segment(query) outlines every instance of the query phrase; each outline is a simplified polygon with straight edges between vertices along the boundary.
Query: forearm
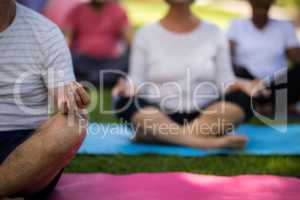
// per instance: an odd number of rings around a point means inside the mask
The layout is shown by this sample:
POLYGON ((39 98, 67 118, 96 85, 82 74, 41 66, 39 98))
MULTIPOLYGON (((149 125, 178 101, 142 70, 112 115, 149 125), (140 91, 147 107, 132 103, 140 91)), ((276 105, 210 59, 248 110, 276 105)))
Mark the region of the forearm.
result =
POLYGON ((252 81, 247 80, 249 79, 237 78, 235 82, 228 87, 227 92, 234 91, 241 91, 248 94, 249 92, 249 88, 251 91, 251 88, 249 87, 253 86, 253 85, 255 81, 254 80, 252 81))
POLYGON ((295 63, 300 63, 300 47, 296 47, 294 48, 290 48, 286 50, 286 54, 290 62, 295 63))
POLYGON ((228 88, 226 88, 226 92, 234 91, 243 90, 243 88, 242 84, 243 84, 241 80, 241 79, 238 78, 234 83, 230 84, 228 88))

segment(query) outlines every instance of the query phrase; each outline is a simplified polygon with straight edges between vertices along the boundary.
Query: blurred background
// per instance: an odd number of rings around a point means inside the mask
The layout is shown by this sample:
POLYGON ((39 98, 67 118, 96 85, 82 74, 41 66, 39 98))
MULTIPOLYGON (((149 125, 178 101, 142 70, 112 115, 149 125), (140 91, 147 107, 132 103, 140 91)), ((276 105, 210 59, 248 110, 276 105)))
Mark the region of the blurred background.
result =
MULTIPOLYGON (((205 20, 215 23, 225 31, 226 31, 232 19, 250 16, 251 9, 246 0, 197 0, 193 7, 193 10, 195 14, 205 20)), ((118 0, 126 11, 134 31, 138 30, 141 27, 146 24, 156 21, 164 16, 167 11, 167 7, 163 0, 118 0)), ((67 16, 74 7, 79 3, 89 1, 87 0, 17 0, 21 3, 37 11, 42 13, 64 29, 64 25, 67 16)), ((91 121, 100 122, 119 122, 113 115, 100 113, 100 110, 111 110, 111 91, 109 87, 102 90, 97 90, 91 91, 93 102, 99 106, 90 113, 90 117, 91 121)), ((272 9, 271 16, 278 19, 283 19, 291 21, 296 27, 300 39, 300 0, 277 0, 277 4, 272 9)))
MULTIPOLYGON (((245 0, 198 0, 196 5, 194 7, 194 11, 198 16, 216 23, 225 30, 228 26, 230 21, 234 18, 244 16, 249 16, 251 11, 248 5, 245 0)), ((138 27, 144 24, 158 19, 163 16, 166 11, 166 7, 162 0, 125 0, 121 1, 124 6, 128 11, 131 20, 135 27, 138 27)), ((277 6, 274 7, 272 11, 272 16, 276 18, 283 19, 287 19, 293 21, 299 28, 300 22, 299 12, 300 10, 300 0, 277 0, 277 6)))
MULTIPOLYGON (((71 172, 92 172, 99 171, 117 174, 131 173, 144 171, 148 172, 165 171, 186 171, 204 174, 225 175, 254 174, 268 174, 289 176, 300 177, 299 162, 300 156, 274 156, 266 157, 244 156, 214 156, 202 158, 200 163, 198 158, 185 158, 170 156, 146 155, 132 157, 119 155, 115 156, 100 156, 78 155, 66 171, 71 172)), ((242 17, 250 16, 250 8, 245 0, 197 0, 197 2, 193 7, 194 12, 201 18, 215 23, 225 31, 228 27, 232 19, 242 17)), ((166 14, 167 8, 163 0, 121 0, 120 2, 127 12, 130 22, 135 32, 142 26, 157 20, 166 14)), ((86 0, 19 0, 19 1, 36 10, 44 14, 54 21, 62 28, 67 14, 76 4, 86 0)), ((93 122, 104 122, 113 123, 118 121, 113 115, 100 113, 100 110, 111 110, 112 106, 111 92, 111 88, 90 90, 92 100, 98 106, 90 114, 90 120, 93 122)), ((277 4, 272 10, 272 17, 279 19, 284 19, 292 21, 297 28, 300 37, 300 0, 277 0, 277 4)), ((254 119, 252 123, 260 123, 254 119)))
MULTIPOLYGON (((201 17, 216 23, 221 27, 225 29, 232 18, 243 16, 248 16, 250 13, 250 9, 245 0, 198 0, 194 8, 195 13, 201 17)), ((166 11, 166 6, 163 2, 163 0, 119 0, 127 11, 131 21, 136 29, 146 23, 159 19, 166 11)), ((61 23, 67 12, 75 5, 79 2, 83 2, 88 0, 70 0, 66 1, 52 0, 17 0, 20 2, 27 5, 32 8, 41 12, 45 12, 57 22, 61 23), (49 6, 51 11, 56 13, 48 13, 49 6)), ((300 24, 300 0, 277 0, 277 6, 274 7, 272 11, 272 16, 281 19, 287 19, 293 21, 299 28, 300 24)))

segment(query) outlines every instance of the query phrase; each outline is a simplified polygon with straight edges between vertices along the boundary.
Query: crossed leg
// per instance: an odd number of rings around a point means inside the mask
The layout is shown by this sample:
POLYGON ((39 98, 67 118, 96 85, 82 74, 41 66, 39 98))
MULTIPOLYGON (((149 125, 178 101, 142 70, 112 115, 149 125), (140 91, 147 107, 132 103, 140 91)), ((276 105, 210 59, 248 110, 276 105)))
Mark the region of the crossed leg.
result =
POLYGON ((183 126, 178 125, 158 109, 154 107, 147 107, 135 114, 132 118, 132 122, 135 126, 137 130, 136 140, 158 142, 163 142, 203 149, 222 148, 230 148, 239 149, 244 148, 247 141, 247 138, 243 136, 228 136, 224 134, 232 130, 245 119, 245 115, 242 109, 237 105, 227 102, 219 102, 207 108, 203 114, 192 122, 183 126))
POLYGON ((69 162, 73 157, 77 151, 84 139, 86 134, 85 125, 81 125, 79 120, 75 120, 72 124, 64 114, 56 114, 35 132, 32 137, 16 148, 0 166, 0 199, 17 193, 21 193, 27 195, 33 194, 45 188, 59 173, 69 162))

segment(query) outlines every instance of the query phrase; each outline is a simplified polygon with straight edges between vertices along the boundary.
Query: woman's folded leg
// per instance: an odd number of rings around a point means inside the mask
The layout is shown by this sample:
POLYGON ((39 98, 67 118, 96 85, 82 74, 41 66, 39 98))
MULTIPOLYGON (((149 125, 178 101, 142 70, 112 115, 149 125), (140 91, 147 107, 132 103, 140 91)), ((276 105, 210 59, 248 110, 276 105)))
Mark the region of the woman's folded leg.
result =
POLYGON ((119 112, 118 116, 124 120, 133 124, 136 129, 137 135, 136 139, 148 142, 161 142, 204 149, 221 148, 236 148, 240 149, 244 147, 247 141, 246 137, 242 136, 226 135, 227 131, 232 131, 236 126, 244 120, 249 117, 247 111, 243 107, 247 106, 250 101, 244 94, 237 93, 235 94, 227 95, 232 102, 218 102, 208 107, 203 114, 196 118, 193 122, 182 125, 175 122, 166 114, 161 111, 157 106, 149 104, 148 102, 142 99, 129 102, 129 99, 121 99, 117 105, 117 110, 121 111, 119 112), (238 101, 245 100, 248 102, 234 103, 234 102, 237 97, 238 101), (126 105, 126 109, 121 110, 125 104, 126 105), (139 102, 139 107, 134 103, 139 102))

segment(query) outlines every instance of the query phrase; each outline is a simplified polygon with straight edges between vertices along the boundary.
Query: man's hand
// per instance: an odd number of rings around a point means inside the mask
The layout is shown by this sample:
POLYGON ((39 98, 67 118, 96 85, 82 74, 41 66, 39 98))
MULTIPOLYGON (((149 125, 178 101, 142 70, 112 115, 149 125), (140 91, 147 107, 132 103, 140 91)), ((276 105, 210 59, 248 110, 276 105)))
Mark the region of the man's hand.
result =
POLYGON ((76 82, 71 82, 70 84, 61 88, 56 88, 54 92, 55 103, 56 111, 65 114, 74 113, 85 116, 86 114, 85 109, 89 106, 90 102, 90 100, 89 96, 85 90, 82 85, 76 82))

